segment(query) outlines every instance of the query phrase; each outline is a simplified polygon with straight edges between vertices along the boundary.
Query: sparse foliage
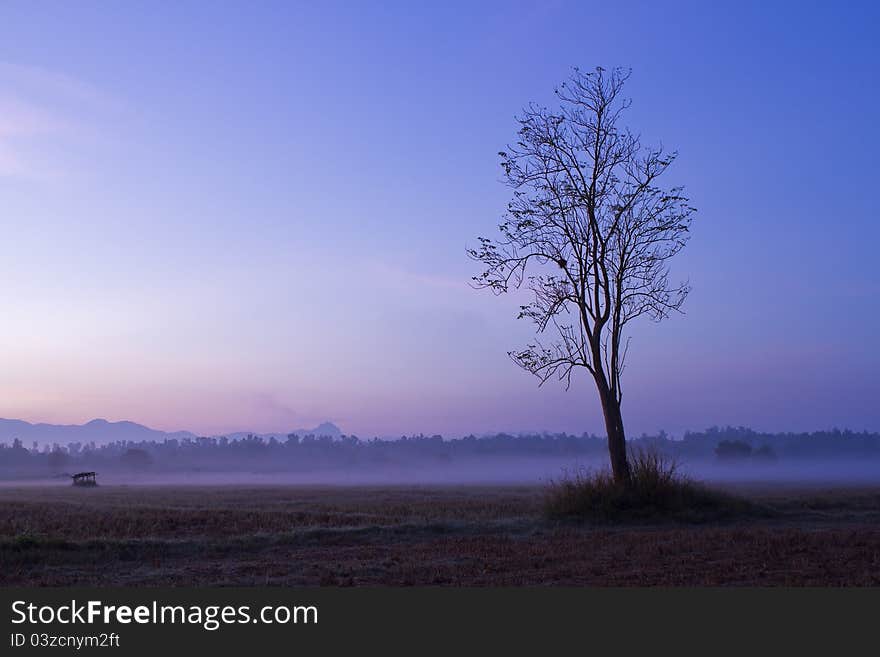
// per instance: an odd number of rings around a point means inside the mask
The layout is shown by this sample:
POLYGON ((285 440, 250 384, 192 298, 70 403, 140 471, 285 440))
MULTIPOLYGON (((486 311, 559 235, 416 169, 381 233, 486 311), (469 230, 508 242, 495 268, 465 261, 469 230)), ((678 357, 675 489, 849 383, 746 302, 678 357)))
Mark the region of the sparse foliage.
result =
POLYGON ((556 111, 530 104, 519 118, 518 141, 499 153, 507 184, 514 190, 497 239, 484 238, 468 254, 486 267, 474 280, 476 286, 502 293, 525 285, 532 293, 532 302, 521 307, 519 317, 534 321, 539 335, 552 334, 546 342, 540 339, 510 354, 514 361, 544 382, 557 375, 568 386, 576 368, 584 368, 595 380, 605 418, 613 474, 618 481, 628 481, 630 474, 621 412, 622 388, 621 383, 629 342, 624 329, 639 316, 660 321, 681 307, 690 288, 687 283, 671 283, 667 262, 687 244, 693 210, 680 187, 660 188, 659 179, 674 161, 677 153, 643 146, 638 136, 621 125, 621 116, 630 103, 621 96, 629 71, 596 69, 588 74, 577 70, 556 92, 560 104, 556 111))

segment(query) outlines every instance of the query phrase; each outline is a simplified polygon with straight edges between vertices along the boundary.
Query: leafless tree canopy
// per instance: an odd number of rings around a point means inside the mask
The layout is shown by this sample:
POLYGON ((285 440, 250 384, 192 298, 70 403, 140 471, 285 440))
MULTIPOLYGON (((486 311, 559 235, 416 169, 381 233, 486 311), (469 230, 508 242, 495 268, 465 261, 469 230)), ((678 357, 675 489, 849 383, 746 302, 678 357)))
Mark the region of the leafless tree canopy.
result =
POLYGON ((506 181, 515 193, 500 228, 501 239, 480 238, 480 245, 468 253, 486 267, 474 280, 476 285, 501 293, 524 284, 534 293, 533 302, 521 308, 520 316, 534 320, 540 334, 552 333, 552 341, 538 341, 510 354, 519 365, 545 382, 555 374, 568 385, 575 367, 584 367, 620 404, 621 380, 628 344, 624 329, 629 322, 643 315, 657 321, 680 309, 690 288, 686 283, 670 284, 667 261, 686 245, 693 211, 681 188, 662 189, 657 182, 677 155, 641 145, 639 137, 620 125, 621 115, 631 103, 620 96, 629 71, 597 69, 587 74, 577 70, 556 92, 561 106, 555 111, 530 104, 519 118, 518 141, 500 153, 506 181))

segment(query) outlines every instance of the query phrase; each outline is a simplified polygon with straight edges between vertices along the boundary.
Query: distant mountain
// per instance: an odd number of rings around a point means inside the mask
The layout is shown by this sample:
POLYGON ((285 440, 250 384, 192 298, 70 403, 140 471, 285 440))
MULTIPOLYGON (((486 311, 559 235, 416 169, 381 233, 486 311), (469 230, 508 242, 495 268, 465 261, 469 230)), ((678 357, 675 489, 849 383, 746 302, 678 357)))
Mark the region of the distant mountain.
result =
MULTIPOLYGON (((34 424, 20 420, 0 418, 0 442, 10 443, 17 437, 28 449, 35 440, 41 445, 68 444, 73 442, 102 444, 119 441, 161 441, 167 439, 192 439, 198 435, 187 431, 167 432, 157 430, 129 421, 110 422, 103 419, 96 419, 82 425, 57 425, 42 423, 34 424)), ((282 433, 254 434, 268 439, 273 436, 281 441, 289 434, 339 437, 343 434, 336 425, 326 422, 312 429, 298 429, 282 433)), ((231 439, 240 439, 254 432, 238 432, 225 434, 231 439)))

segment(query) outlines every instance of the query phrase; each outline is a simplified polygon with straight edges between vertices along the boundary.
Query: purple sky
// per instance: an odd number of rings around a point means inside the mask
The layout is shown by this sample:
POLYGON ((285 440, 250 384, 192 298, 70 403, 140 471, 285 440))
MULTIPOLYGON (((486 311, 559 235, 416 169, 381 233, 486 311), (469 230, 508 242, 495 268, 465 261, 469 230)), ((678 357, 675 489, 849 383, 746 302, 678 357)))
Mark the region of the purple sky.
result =
POLYGON ((669 182, 684 183, 698 210, 692 242, 673 269, 694 284, 684 317, 636 327, 625 379, 624 413, 630 434, 732 423, 773 431, 839 427, 880 430, 880 279, 876 256, 880 232, 874 195, 879 165, 877 5, 706 3, 438 3, 432 10, 402 3, 301 6, 285 3, 220 8, 216 3, 146 4, 3 2, 0 16, 0 416, 52 422, 82 422, 97 416, 207 433, 237 430, 280 431, 330 420, 362 436, 423 432, 453 435, 500 430, 604 431, 595 393, 582 377, 568 393, 551 381, 542 389, 504 355, 530 338, 532 326, 515 320, 517 301, 471 290, 466 283, 478 268, 464 254, 478 235, 492 234, 507 201, 496 154, 515 134, 514 114, 529 101, 547 102, 570 66, 631 66, 629 123, 645 137, 681 151, 669 182))

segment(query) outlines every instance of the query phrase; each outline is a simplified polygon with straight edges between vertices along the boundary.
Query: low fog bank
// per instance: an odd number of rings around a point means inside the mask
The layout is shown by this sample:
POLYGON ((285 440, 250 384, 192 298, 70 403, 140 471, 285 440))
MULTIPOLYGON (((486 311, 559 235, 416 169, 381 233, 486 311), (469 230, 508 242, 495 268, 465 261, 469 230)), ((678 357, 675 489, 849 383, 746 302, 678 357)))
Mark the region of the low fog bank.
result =
MULTIPOLYGON (((118 441, 104 445, 80 444, 24 447, 20 440, 0 444, 0 482, 69 485, 71 473, 96 470, 100 485, 353 485, 542 484, 575 471, 606 469, 608 461, 605 439, 591 435, 573 436, 567 434, 520 436, 504 435, 447 440, 439 436, 405 437, 395 441, 361 440, 352 436, 299 436, 292 434, 282 441, 272 437, 166 439, 161 441, 118 441)), ((833 431, 808 434, 761 434, 744 428, 727 428, 689 434, 677 441, 663 434, 630 440, 631 449, 658 452, 677 463, 681 472, 706 482, 853 485, 880 485, 880 434, 833 431)))
POLYGON ((735 465, 713 462, 680 463, 680 471, 695 479, 709 483, 732 484, 747 483, 833 485, 880 485, 880 459, 867 462, 860 460, 837 460, 833 461, 805 461, 785 463, 781 462, 748 467, 737 467, 735 465))
MULTIPOLYGON (((130 471, 122 469, 102 469, 97 479, 101 485, 146 486, 268 486, 272 485, 345 486, 370 485, 382 486, 455 485, 543 485, 576 472, 607 469, 607 459, 563 458, 486 458, 479 460, 431 465, 421 464, 342 469, 326 468, 309 471, 171 470, 130 471)), ((880 461, 839 461, 831 463, 812 461, 755 465, 730 464, 703 461, 677 464, 679 471, 699 481, 721 484, 778 484, 806 486, 857 486, 880 485, 880 461)), ((36 473, 6 473, 0 480, 0 485, 49 485, 70 486, 69 473, 41 476, 36 473)))

